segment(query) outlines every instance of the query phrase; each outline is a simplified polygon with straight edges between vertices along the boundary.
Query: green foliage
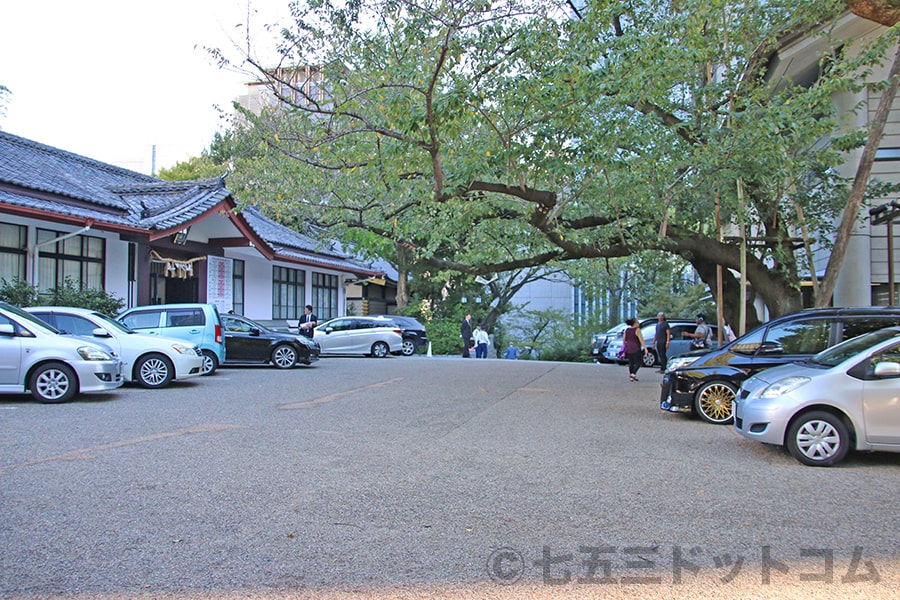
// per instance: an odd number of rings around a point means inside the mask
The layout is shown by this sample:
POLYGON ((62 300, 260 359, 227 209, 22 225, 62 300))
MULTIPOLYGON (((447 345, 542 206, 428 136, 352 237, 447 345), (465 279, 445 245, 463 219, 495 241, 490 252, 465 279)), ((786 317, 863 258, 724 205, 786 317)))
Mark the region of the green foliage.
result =
MULTIPOLYGON (((711 288, 717 263, 733 285, 741 257, 735 240, 720 241, 715 215, 733 232, 739 224, 768 242, 751 247, 746 277, 774 313, 796 307, 803 256, 789 250, 803 211, 810 237, 827 240, 846 197, 847 182, 833 174, 847 150, 861 145, 866 134, 841 133, 851 121, 835 113, 834 95, 854 93, 897 40, 893 30, 873 42, 838 39, 832 26, 847 7, 833 0, 788 0, 778 3, 698 0, 585 3, 576 19, 560 4, 531 0, 450 3, 439 0, 380 0, 343 6, 327 0, 301 1, 292 4, 293 21, 280 30, 281 66, 320 65, 310 81, 297 81, 298 72, 258 69, 275 94, 291 88, 282 110, 267 109, 256 115, 245 113, 232 147, 236 175, 229 182, 243 197, 260 199, 269 215, 279 220, 323 225, 331 233, 412 270, 476 275, 571 260, 625 261, 644 250, 678 256, 691 264, 711 288), (820 77, 806 86, 772 85, 765 68, 776 41, 806 30, 822 47, 807 66, 820 77), (327 98, 303 95, 310 90, 327 92, 327 98)), ((643 277, 622 264, 631 281, 609 281, 613 296, 623 303, 637 297, 643 310, 663 304, 665 281, 651 282, 631 296, 627 287, 643 277)), ((215 57, 225 66, 229 60, 218 50, 215 57)), ((611 307, 610 318, 626 309, 611 307)), ((682 279, 673 271, 673 287, 682 279)))
POLYGON ((38 301, 38 294, 36 288, 24 280, 17 278, 10 282, 4 278, 0 278, 0 299, 16 306, 24 307, 36 305, 38 301))
POLYGON ((48 292, 40 292, 32 285, 20 279, 9 282, 5 279, 0 279, 0 299, 20 307, 35 306, 66 306, 84 308, 98 311, 113 317, 124 307, 124 300, 101 289, 87 288, 81 288, 79 284, 70 278, 66 278, 65 282, 48 292))

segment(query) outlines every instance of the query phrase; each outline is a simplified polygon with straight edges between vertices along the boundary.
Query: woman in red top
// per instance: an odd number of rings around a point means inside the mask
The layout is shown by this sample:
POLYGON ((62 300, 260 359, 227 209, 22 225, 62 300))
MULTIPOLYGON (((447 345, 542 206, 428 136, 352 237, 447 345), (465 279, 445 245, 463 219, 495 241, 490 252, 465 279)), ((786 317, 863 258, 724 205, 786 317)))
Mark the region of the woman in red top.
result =
POLYGON ((643 362, 643 355, 649 352, 641 332, 638 319, 632 318, 625 321, 628 326, 624 333, 624 350, 628 363, 630 381, 638 381, 636 374, 643 362))

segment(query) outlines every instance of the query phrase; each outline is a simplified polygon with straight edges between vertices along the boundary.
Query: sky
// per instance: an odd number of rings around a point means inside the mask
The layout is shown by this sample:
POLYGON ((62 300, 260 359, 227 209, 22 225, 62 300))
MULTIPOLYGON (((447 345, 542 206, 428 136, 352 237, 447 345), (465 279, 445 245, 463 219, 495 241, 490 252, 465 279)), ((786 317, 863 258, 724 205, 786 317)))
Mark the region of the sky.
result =
POLYGON ((235 44, 244 41, 248 16, 253 44, 266 47, 261 28, 287 14, 287 0, 32 0, 25 1, 3 0, 0 10, 0 85, 9 88, 4 114, 0 111, 0 130, 81 155, 147 174, 199 155, 209 146, 215 132, 225 128, 220 108, 231 116, 231 102, 245 92, 250 75, 216 67, 202 47, 221 47, 230 58, 239 58, 235 44))

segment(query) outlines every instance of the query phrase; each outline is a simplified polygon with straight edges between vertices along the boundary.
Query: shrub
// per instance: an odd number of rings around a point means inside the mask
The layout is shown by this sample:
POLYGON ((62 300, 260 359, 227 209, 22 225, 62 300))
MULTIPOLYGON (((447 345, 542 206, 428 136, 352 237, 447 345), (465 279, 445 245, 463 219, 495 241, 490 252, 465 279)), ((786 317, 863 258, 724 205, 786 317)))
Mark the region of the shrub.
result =
POLYGON ((32 285, 20 279, 16 279, 11 283, 4 279, 0 279, 0 299, 20 307, 35 306, 69 306, 90 309, 112 316, 118 313, 125 304, 123 300, 101 289, 91 288, 82 288, 70 278, 66 278, 63 284, 59 285, 48 292, 41 293, 32 285))

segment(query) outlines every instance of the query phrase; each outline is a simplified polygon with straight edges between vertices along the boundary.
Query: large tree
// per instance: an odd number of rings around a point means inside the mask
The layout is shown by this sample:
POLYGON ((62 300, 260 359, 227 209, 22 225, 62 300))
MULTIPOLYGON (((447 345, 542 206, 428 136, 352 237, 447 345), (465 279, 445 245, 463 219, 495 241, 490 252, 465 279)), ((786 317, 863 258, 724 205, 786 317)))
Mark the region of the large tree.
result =
POLYGON ((292 3, 293 22, 281 29, 278 62, 261 62, 249 52, 241 58, 269 83, 278 107, 244 115, 262 144, 266 166, 241 183, 275 212, 340 228, 364 246, 389 252, 405 247, 413 264, 480 275, 578 259, 621 257, 643 250, 671 253, 685 258, 714 290, 722 279, 727 320, 737 320, 741 270, 774 317, 800 307, 801 236, 827 239, 846 198, 847 186, 829 167, 840 162, 843 151, 862 144, 865 135, 837 136, 840 124, 831 102, 834 93, 855 89, 884 53, 883 47, 855 54, 842 52, 843 40, 828 40, 829 25, 847 6, 832 0, 790 0, 779 3, 713 2, 702 0, 559 3, 534 0, 353 0, 336 4, 329 0, 292 3), (766 68, 780 42, 788 36, 817 32, 830 43, 815 80, 799 87, 769 80, 766 68))

